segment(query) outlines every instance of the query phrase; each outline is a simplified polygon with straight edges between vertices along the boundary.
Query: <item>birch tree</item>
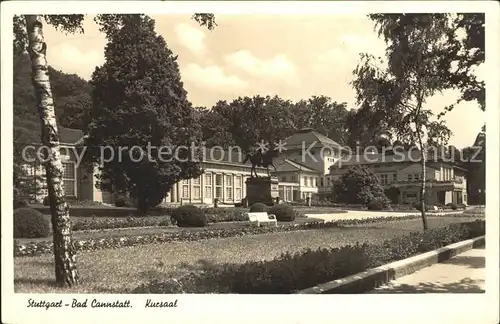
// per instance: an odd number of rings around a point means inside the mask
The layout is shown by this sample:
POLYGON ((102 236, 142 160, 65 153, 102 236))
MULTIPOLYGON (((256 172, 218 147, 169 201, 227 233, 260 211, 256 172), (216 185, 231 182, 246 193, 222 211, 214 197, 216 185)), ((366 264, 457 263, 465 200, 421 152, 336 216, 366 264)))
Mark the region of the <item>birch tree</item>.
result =
POLYGON ((51 220, 53 232, 53 244, 55 264, 55 275, 57 284, 72 286, 78 284, 79 278, 76 263, 76 254, 71 235, 71 223, 68 205, 65 200, 65 194, 62 180, 63 168, 60 156, 60 146, 53 99, 49 78, 47 58, 46 56, 47 46, 44 40, 43 29, 43 20, 61 30, 68 32, 83 31, 81 24, 83 20, 83 15, 60 15, 54 16, 27 15, 14 17, 14 51, 23 52, 28 51, 31 60, 32 80, 41 126, 41 144, 47 148, 47 153, 44 158, 45 162, 46 178, 50 204, 51 220))
POLYGON ((394 137, 405 142, 416 143, 420 152, 419 159, 421 167, 420 188, 420 205, 423 229, 427 231, 426 208, 425 200, 426 194, 426 185, 427 149, 429 144, 433 144, 437 142, 446 143, 451 133, 443 120, 437 120, 430 109, 426 105, 426 100, 446 89, 448 85, 440 76, 440 67, 441 58, 438 54, 446 47, 446 39, 441 32, 447 28, 448 22, 443 15, 433 19, 429 15, 415 14, 395 14, 391 15, 372 15, 371 18, 375 20, 380 35, 384 37, 387 44, 385 60, 368 54, 362 54, 360 62, 354 71, 354 79, 353 84, 357 93, 358 104, 368 106, 374 111, 385 116, 385 123, 394 137))

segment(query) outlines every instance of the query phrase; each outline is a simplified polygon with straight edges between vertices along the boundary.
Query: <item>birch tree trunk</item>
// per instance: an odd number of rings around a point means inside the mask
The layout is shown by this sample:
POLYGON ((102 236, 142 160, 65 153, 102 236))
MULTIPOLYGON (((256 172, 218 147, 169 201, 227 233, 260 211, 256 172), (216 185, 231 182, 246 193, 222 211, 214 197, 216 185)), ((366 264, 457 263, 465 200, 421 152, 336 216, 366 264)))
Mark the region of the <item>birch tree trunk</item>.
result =
POLYGON ((76 266, 75 249, 72 243, 71 230, 71 222, 69 214, 69 208, 65 200, 65 195, 62 180, 63 168, 60 156, 59 140, 55 112, 48 71, 48 64, 46 58, 46 42, 44 44, 42 17, 38 15, 25 15, 28 38, 28 49, 32 65, 32 79, 41 122, 41 143, 47 148, 48 154, 45 164, 46 176, 50 205, 51 219, 53 231, 53 242, 56 280, 57 284, 72 286, 78 284, 79 277, 76 266))
POLYGON ((421 182, 421 215, 423 226, 424 231, 428 230, 428 226, 426 216, 426 205, 425 201, 426 191, 426 164, 427 154, 425 144, 420 147, 422 147, 421 152, 422 152, 421 165, 422 169, 421 182))

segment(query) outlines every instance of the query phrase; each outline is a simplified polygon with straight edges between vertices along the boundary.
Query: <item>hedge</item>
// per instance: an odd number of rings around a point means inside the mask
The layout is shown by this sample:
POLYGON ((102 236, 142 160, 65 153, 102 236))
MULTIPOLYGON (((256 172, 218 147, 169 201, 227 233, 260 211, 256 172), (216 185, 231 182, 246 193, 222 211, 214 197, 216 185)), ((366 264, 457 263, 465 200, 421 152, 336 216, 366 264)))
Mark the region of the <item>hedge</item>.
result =
MULTIPOLYGON (((400 221, 420 218, 420 215, 406 215, 408 216, 397 217, 393 216, 359 219, 354 219, 340 220, 328 222, 314 222, 299 224, 292 224, 280 225, 277 227, 252 227, 212 229, 209 226, 198 231, 182 230, 175 232, 167 232, 159 234, 155 234, 128 236, 120 237, 116 236, 101 238, 92 238, 74 241, 75 248, 79 251, 107 249, 156 243, 165 243, 183 241, 197 241, 207 239, 215 239, 280 232, 287 232, 300 230, 323 229, 360 225, 381 222, 400 221)), ((14 256, 34 256, 47 253, 52 253, 52 241, 45 241, 25 243, 14 240, 14 256)), ((463 217, 468 217, 458 213, 456 216, 463 217)), ((470 218, 476 218, 473 214, 470 218)))
POLYGON ((91 230, 116 229, 119 228, 147 227, 164 226, 168 226, 172 225, 170 216, 163 217, 125 217, 121 218, 95 217, 88 217, 80 218, 76 220, 72 220, 72 230, 76 231, 91 230))
MULTIPOLYGON (((184 292, 191 293, 229 293, 252 294, 288 294, 333 280, 342 278, 376 267, 426 252, 460 241, 480 236, 485 234, 485 221, 478 220, 474 222, 452 224, 448 226, 429 230, 425 232, 414 232, 409 235, 390 239, 381 244, 365 244, 348 245, 338 248, 307 250, 295 254, 285 253, 271 261, 254 261, 243 264, 225 264, 219 267, 211 267, 200 273, 193 272, 179 280, 184 292)), ((170 293, 170 289, 164 282, 156 280, 140 286, 132 293, 170 293)))

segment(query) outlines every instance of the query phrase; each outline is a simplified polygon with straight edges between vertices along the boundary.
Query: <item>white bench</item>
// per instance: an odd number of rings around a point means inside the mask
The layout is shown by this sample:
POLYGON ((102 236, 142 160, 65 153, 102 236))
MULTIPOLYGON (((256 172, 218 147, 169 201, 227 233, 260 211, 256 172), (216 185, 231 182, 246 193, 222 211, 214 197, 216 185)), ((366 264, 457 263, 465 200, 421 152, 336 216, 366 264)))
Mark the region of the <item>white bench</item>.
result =
POLYGON ((250 212, 248 213, 247 213, 250 224, 257 227, 264 226, 277 226, 277 220, 275 215, 273 214, 269 214, 265 212, 250 212))

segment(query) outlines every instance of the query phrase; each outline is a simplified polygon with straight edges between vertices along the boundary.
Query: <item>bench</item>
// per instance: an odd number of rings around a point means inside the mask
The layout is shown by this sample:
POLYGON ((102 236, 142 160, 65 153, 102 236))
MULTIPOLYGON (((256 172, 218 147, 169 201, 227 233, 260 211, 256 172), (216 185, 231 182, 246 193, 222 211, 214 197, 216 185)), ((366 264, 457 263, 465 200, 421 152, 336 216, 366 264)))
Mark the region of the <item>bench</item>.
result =
POLYGON ((249 221, 252 226, 260 227, 263 226, 277 226, 277 220, 275 215, 273 214, 269 214, 265 212, 250 212, 245 214, 249 215, 248 216, 249 221))

